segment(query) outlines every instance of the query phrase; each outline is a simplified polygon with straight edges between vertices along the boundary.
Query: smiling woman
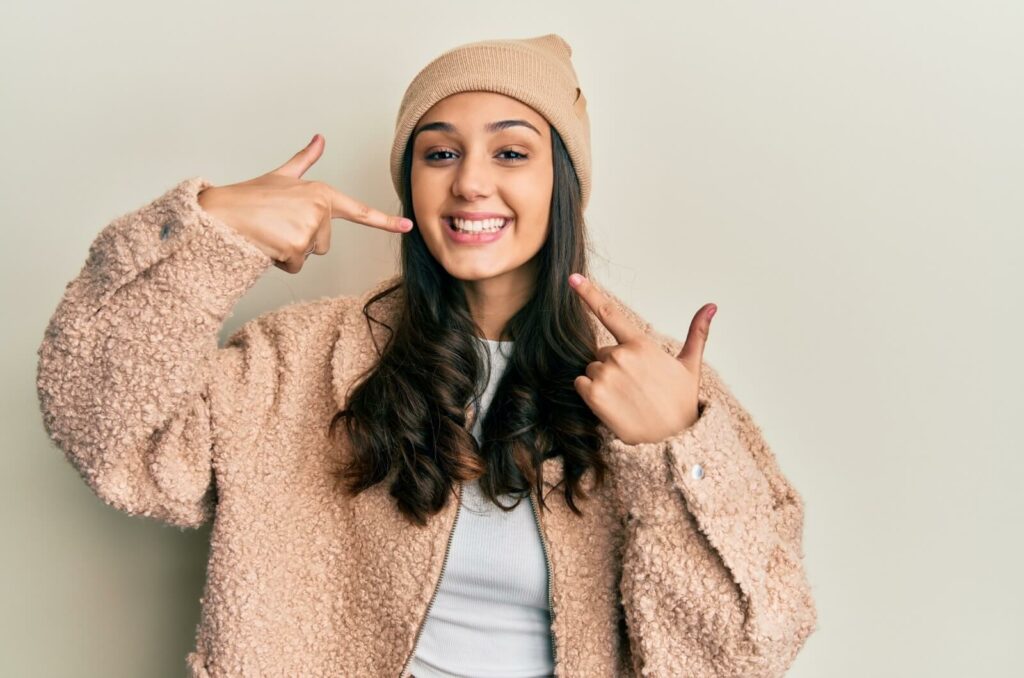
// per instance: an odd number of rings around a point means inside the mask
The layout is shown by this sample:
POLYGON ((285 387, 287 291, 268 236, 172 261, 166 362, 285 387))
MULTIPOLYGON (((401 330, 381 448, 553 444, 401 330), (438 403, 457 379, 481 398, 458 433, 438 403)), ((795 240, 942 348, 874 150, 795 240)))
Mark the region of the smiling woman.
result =
POLYGON ((781 472, 759 428, 703 357, 713 305, 696 312, 684 343, 664 335, 589 277, 584 215, 591 188, 589 117, 567 41, 552 33, 529 39, 489 40, 456 47, 433 60, 411 81, 398 111, 390 167, 405 218, 378 212, 324 183, 301 179, 325 148, 320 134, 279 168, 248 181, 221 187, 194 176, 101 231, 51 319, 39 351, 38 388, 46 429, 98 495, 120 510, 194 528, 216 516, 200 627, 187 662, 193 678, 248 675, 607 677, 782 675, 816 625, 816 612, 802 565, 803 501, 781 472), (251 319, 218 347, 217 334, 238 298, 272 265, 298 273, 309 254, 327 252, 334 217, 380 228, 401 237, 401 271, 360 294, 293 303, 251 319))

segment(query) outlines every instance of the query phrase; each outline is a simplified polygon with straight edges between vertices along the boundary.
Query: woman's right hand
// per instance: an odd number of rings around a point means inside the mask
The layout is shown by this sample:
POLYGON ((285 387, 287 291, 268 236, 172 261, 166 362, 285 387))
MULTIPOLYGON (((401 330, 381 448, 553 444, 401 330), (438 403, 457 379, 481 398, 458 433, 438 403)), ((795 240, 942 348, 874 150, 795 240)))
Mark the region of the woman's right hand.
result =
POLYGON ((309 144, 280 167, 266 174, 244 182, 223 186, 210 186, 198 193, 198 201, 203 210, 218 218, 246 237, 275 261, 274 265, 290 273, 298 273, 309 254, 324 254, 329 250, 332 219, 339 218, 397 233, 409 232, 413 223, 406 218, 386 214, 340 192, 324 182, 302 180, 302 176, 321 156, 325 143, 321 135, 316 134, 309 144))

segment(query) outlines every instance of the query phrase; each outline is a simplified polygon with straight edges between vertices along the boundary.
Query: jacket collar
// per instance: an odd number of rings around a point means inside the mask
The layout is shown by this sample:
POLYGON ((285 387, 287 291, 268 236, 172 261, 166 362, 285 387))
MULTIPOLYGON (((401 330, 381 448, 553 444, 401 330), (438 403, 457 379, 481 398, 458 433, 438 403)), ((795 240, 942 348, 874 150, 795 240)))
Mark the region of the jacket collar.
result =
MULTIPOLYGON (((397 283, 401 277, 400 273, 383 279, 355 298, 355 303, 348 307, 339 322, 338 334, 332 352, 332 391, 337 408, 343 407, 347 400, 346 389, 350 388, 355 377, 370 366, 377 358, 377 346, 382 347, 390 332, 383 324, 393 326, 398 309, 397 295, 390 295, 374 305, 372 315, 382 322, 367 322, 362 310, 366 302, 375 295, 397 283), (344 341, 337 340, 342 336, 346 337, 344 341)), ((609 290, 600 288, 626 316, 630 320, 646 334, 653 333, 653 326, 609 290)), ((589 308, 585 311, 595 333, 598 348, 619 343, 589 308)), ((562 465, 557 457, 546 461, 542 465, 545 485, 556 485, 563 478, 562 465)), ((664 349, 674 355, 679 349, 678 342, 655 332, 655 336, 662 344, 664 349)), ((604 424, 598 428, 606 440, 611 436, 604 424)))

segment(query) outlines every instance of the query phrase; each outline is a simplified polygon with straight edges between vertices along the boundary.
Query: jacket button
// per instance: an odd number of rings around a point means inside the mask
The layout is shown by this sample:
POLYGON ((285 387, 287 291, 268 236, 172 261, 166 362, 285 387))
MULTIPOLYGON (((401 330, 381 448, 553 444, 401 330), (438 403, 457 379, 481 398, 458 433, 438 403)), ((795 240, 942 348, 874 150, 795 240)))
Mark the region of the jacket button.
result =
POLYGON ((691 474, 693 478, 699 480, 704 477, 704 470, 700 464, 695 464, 691 470, 691 474))
POLYGON ((163 223, 160 233, 160 239, 163 240, 167 239, 169 236, 173 227, 178 223, 177 220, 171 220, 163 223))

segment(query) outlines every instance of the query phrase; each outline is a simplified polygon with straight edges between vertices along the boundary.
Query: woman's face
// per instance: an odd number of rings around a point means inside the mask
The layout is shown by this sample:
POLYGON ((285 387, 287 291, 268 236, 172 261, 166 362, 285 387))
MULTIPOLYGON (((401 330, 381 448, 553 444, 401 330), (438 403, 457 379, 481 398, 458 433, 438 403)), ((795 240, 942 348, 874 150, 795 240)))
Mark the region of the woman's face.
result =
POLYGON ((533 259, 547 237, 553 178, 550 128, 545 118, 529 106, 513 98, 496 93, 473 91, 451 95, 433 105, 420 119, 412 136, 411 188, 415 221, 431 253, 450 275, 464 281, 502 280, 516 287, 532 286, 536 276, 533 259))

